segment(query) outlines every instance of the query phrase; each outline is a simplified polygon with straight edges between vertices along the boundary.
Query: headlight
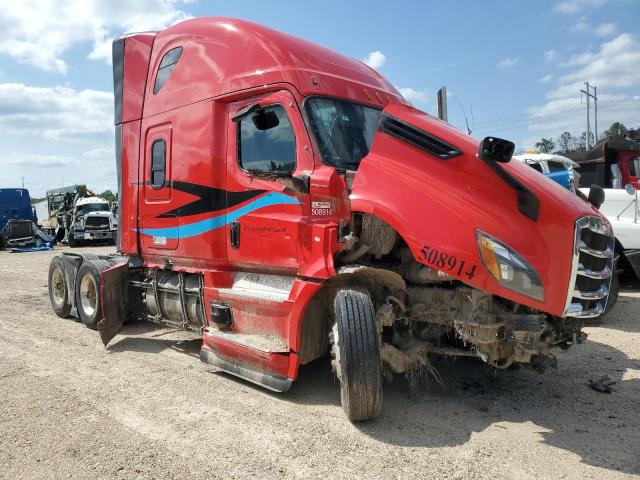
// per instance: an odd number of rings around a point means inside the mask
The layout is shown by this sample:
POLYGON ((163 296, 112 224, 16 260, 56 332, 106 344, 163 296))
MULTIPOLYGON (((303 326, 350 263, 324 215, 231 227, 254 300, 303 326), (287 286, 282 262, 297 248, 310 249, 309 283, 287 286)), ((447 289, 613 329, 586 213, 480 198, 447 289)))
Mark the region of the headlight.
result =
POLYGON ((509 289, 542 302, 544 298, 544 290, 540 277, 530 264, 519 255, 514 250, 483 232, 477 230, 476 234, 478 247, 481 259, 485 267, 496 281, 503 286, 509 289))

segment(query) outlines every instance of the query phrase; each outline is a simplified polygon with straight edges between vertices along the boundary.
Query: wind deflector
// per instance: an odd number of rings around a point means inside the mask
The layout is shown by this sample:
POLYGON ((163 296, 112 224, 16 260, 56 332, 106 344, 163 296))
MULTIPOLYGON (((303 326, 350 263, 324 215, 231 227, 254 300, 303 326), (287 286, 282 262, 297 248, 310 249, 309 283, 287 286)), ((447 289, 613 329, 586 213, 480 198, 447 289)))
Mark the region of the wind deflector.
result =
POLYGON ((125 38, 118 38, 113 41, 112 48, 114 95, 114 124, 118 125, 122 123, 123 97, 124 65, 124 60, 125 38))
POLYGON ((461 154, 461 151, 452 145, 432 135, 405 122, 387 114, 383 114, 380 121, 379 130, 394 137, 404 141, 430 154, 442 159, 449 159, 461 154))

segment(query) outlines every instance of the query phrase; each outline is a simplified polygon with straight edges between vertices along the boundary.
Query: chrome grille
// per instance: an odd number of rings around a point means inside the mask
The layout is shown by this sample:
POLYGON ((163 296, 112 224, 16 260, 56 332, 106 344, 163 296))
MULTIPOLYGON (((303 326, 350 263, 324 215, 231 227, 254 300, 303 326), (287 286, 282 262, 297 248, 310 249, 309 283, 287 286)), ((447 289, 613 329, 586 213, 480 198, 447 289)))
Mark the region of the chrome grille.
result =
POLYGON ((104 217, 90 216, 85 219, 85 228, 92 229, 98 229, 109 228, 109 217, 104 217))
MULTIPOLYGON (((570 281, 565 311, 565 317, 570 317, 578 319, 594 319, 601 316, 605 310, 608 297, 613 269, 614 247, 614 239, 611 229, 607 223, 598 217, 583 217, 576 222, 572 268, 570 281)), ((588 322, 582 322, 583 326, 588 322)))

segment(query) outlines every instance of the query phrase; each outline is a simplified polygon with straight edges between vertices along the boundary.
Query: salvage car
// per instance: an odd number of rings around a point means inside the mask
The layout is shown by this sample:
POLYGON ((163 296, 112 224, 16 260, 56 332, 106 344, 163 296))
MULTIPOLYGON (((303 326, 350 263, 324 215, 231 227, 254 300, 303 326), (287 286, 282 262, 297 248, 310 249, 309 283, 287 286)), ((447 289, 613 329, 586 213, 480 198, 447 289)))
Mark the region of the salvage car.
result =
POLYGON ((480 142, 439 119, 412 107, 392 84, 369 66, 304 40, 247 21, 225 18, 200 18, 182 22, 162 31, 127 35, 113 41, 116 159, 119 189, 118 255, 106 256, 64 254, 51 260, 48 289, 55 314, 65 318, 74 313, 108 345, 128 319, 137 318, 190 331, 202 337, 201 361, 277 392, 289 390, 303 365, 330 353, 345 413, 353 421, 372 419, 382 412, 382 379, 400 375, 416 378, 432 370, 431 356, 473 356, 498 369, 521 364, 543 371, 557 364, 552 350, 584 341, 583 325, 597 323, 605 310, 609 289, 614 242, 610 223, 589 203, 549 182, 541 182, 531 167, 512 160, 514 143, 489 136, 480 142))
POLYGON ((559 154, 550 154, 540 153, 536 151, 530 151, 525 154, 514 155, 514 159, 523 162, 562 186, 570 190, 575 192, 579 183, 579 175, 575 170, 581 166, 572 160, 559 154))

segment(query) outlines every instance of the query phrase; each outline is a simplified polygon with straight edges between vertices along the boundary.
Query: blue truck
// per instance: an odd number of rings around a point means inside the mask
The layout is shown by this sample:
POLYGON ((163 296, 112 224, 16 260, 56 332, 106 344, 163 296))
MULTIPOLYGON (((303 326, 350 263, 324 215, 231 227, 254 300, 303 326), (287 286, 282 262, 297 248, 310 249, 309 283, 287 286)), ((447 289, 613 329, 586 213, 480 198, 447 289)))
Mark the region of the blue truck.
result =
POLYGON ((0 247, 4 246, 19 247, 31 246, 37 243, 35 232, 37 220, 34 208, 32 207, 29 193, 27 189, 19 188, 2 188, 0 191, 0 247))
POLYGON ((531 151, 524 154, 514 155, 513 158, 527 164, 534 169, 538 171, 565 188, 575 192, 577 188, 579 177, 575 169, 580 165, 566 157, 556 154, 547 154, 531 151))

